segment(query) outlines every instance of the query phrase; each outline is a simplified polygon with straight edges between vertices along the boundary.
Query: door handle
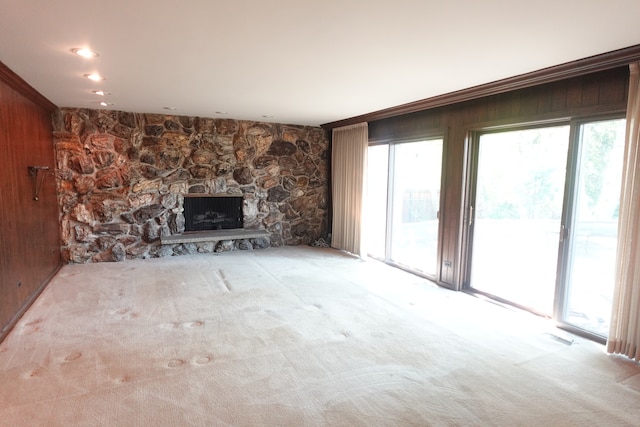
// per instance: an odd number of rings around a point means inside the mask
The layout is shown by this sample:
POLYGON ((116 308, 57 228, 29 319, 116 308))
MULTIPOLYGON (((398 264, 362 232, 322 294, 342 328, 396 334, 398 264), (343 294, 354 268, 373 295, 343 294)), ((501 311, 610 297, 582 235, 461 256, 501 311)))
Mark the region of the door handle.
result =
POLYGON ((559 238, 560 242, 564 242, 564 241, 568 236, 568 229, 564 226, 566 225, 562 224, 560 230, 560 234, 559 238))
POLYGON ((474 219, 473 215, 474 209, 472 205, 470 205, 469 208, 469 225, 470 227, 473 223, 474 219))

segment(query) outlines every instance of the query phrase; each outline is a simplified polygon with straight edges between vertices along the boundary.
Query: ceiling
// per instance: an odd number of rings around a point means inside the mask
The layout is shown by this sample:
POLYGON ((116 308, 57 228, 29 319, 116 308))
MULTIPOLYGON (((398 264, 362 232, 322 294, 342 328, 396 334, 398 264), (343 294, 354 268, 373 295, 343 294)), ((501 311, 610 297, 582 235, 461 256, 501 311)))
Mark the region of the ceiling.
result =
POLYGON ((105 108, 125 111, 239 119, 306 125, 318 125, 353 117, 607 52, 640 44, 640 2, 636 0, 483 0, 396 0, 392 1, 366 0, 117 0, 101 1, 55 0, 0 0, 0 60, 58 107, 101 108, 100 100, 114 104, 105 108), (72 55, 71 48, 90 47, 101 55, 91 60, 72 55), (107 79, 94 83, 82 75, 97 71, 107 79), (112 93, 102 98, 91 92, 101 89, 112 93))

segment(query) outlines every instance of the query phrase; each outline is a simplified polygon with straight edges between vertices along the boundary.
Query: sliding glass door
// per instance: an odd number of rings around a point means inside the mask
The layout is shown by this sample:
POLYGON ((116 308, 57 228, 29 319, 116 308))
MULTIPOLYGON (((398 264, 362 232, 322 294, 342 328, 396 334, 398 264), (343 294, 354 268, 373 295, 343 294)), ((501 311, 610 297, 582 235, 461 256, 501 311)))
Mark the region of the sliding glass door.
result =
POLYGON ((436 277, 439 236, 439 215, 443 141, 439 138, 419 141, 380 145, 369 147, 367 220, 366 239, 370 255, 432 277, 436 277))
POLYGON ((558 234, 561 227, 565 173, 569 139, 569 125, 502 132, 480 134, 477 144, 477 170, 473 228, 472 263, 470 283, 472 288, 550 317, 553 311, 554 294, 557 264, 558 234))
POLYGON ((466 286, 474 291, 555 319, 562 325, 598 336, 607 335, 614 278, 615 251, 617 240, 617 213, 620 188, 625 124, 623 119, 565 123, 559 125, 512 130, 484 132, 477 134, 471 149, 469 198, 467 205, 468 240, 466 286))
POLYGON ((564 290, 559 297, 558 311, 563 322, 604 336, 608 334, 613 291, 617 242, 619 198, 622 176, 625 127, 625 119, 581 123, 577 130, 578 144, 575 151, 576 166, 572 188, 571 209, 568 213, 567 224, 567 234, 562 272, 564 286, 564 290))

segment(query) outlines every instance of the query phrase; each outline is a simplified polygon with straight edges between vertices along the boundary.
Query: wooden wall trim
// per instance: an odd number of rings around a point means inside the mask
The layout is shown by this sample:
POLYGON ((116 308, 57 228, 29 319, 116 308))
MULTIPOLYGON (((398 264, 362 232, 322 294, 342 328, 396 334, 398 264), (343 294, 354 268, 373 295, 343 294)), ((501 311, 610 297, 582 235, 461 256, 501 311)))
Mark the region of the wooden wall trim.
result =
POLYGON ((39 106, 50 112, 52 112, 57 109, 57 106, 45 97, 0 61, 0 81, 3 82, 16 91, 39 106))
POLYGON ((368 122, 454 104, 475 99, 562 80, 627 65, 633 62, 640 61, 640 45, 633 46, 535 71, 473 87, 381 110, 321 125, 325 129, 330 130, 334 128, 364 122, 368 122))

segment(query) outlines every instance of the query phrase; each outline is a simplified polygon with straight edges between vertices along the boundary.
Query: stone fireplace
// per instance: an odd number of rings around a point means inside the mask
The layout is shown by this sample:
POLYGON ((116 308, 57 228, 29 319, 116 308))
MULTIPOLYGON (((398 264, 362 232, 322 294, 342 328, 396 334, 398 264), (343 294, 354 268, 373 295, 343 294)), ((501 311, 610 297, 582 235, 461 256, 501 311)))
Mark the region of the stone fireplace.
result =
MULTIPOLYGON (((144 114, 114 111, 66 108, 58 110, 53 119, 57 179, 63 255, 68 262, 81 263, 167 256, 219 250, 215 242, 195 240, 189 243, 178 238, 185 232, 185 200, 211 195, 242 200, 242 228, 252 237, 239 246, 254 247, 307 244, 327 235, 328 139, 322 128, 268 123, 168 115, 144 114)), ((205 210, 201 219, 209 223, 223 222, 219 212, 208 216, 205 210)))

